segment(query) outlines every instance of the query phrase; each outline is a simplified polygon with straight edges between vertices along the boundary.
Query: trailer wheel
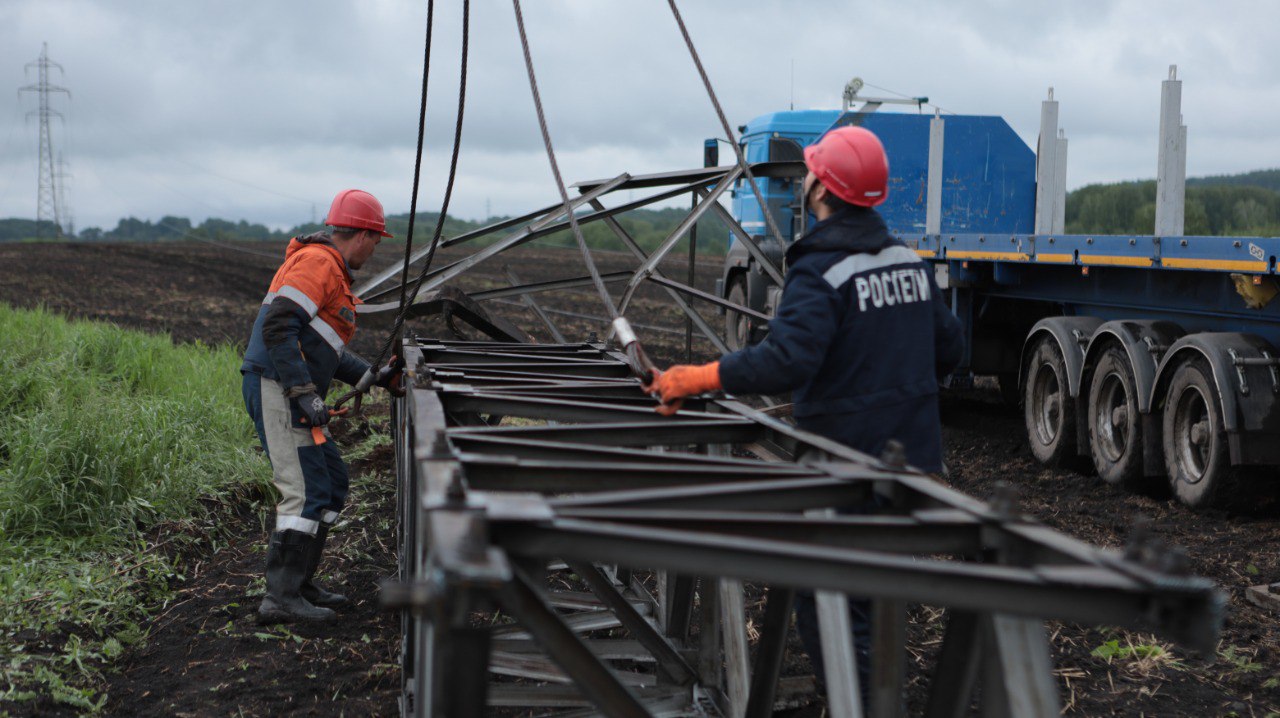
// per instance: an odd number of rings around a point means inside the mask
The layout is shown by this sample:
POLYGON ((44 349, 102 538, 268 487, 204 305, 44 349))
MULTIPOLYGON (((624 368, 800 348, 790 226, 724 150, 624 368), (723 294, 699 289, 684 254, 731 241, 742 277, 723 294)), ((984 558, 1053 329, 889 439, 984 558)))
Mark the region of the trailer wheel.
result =
POLYGON ((1226 434, 1220 411, 1220 398, 1207 362, 1197 357, 1178 365, 1171 379, 1163 410, 1163 451, 1172 493, 1185 505, 1194 509, 1224 506, 1233 501, 1239 481, 1239 471, 1230 465, 1226 434))
POLYGON ((1075 457, 1076 437, 1075 401, 1070 395, 1065 361, 1055 341, 1047 336, 1040 339, 1031 354, 1027 365, 1025 389, 1024 416, 1028 439, 1032 453, 1041 463, 1060 466, 1069 465, 1075 457))
MULTIPOLYGON (((751 333, 751 320, 748 315, 730 310, 725 311, 725 343, 731 351, 737 351, 749 346, 751 333)), ((745 280, 740 276, 731 281, 726 298, 729 302, 742 306, 747 306, 747 296, 745 280)))
POLYGON ((1141 422, 1136 396, 1134 374, 1127 355, 1120 347, 1112 346, 1103 353, 1093 374, 1088 401, 1088 419, 1090 446, 1093 462, 1099 476, 1108 483, 1131 489, 1140 489, 1144 481, 1142 461, 1143 457, 1143 444, 1141 422))

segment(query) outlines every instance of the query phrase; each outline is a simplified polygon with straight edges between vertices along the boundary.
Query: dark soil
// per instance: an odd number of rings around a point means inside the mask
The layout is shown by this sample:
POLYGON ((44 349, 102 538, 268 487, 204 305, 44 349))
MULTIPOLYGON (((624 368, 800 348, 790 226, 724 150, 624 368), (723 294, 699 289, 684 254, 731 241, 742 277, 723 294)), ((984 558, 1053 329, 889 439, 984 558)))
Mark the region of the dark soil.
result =
MULTIPOLYGON (((999 480, 1019 486, 1024 510, 1053 527, 1094 544, 1120 548, 1139 516, 1149 517, 1156 538, 1187 549, 1195 572, 1215 579, 1230 595, 1229 615, 1217 655, 1196 657, 1150 636, 1098 628, 1051 624, 1048 628, 1066 713, 1073 715, 1263 716, 1280 714, 1280 614, 1266 612, 1243 600, 1245 587, 1280 579, 1280 520, 1264 500, 1252 514, 1193 513, 1159 494, 1133 495, 1106 485, 1090 473, 1045 468, 1033 461, 1023 435, 1021 412, 1001 405, 994 387, 946 393, 942 401, 950 485, 977 497, 988 497, 999 480), (1111 640, 1121 647, 1161 647, 1153 656, 1105 659, 1091 653, 1111 640)), ((260 628, 251 619, 260 595, 265 517, 245 516, 229 546, 190 565, 178 598, 156 611, 147 645, 123 658, 108 685, 107 715, 392 715, 397 714, 399 619, 377 609, 376 584, 395 570, 391 465, 387 448, 353 464, 353 507, 335 534, 322 572, 330 585, 356 599, 338 623, 319 627, 260 628)), ((21 307, 41 304, 62 313, 170 334, 175 340, 242 343, 279 259, 202 244, 124 245, 0 244, 0 301, 21 307)), ((524 282, 582 275, 577 252, 529 248, 480 266, 460 284, 467 290, 508 285, 501 261, 516 268, 524 282)), ((642 289, 628 315, 659 363, 684 359, 683 319, 663 292, 642 289)), ((922 710, 930 662, 937 651, 943 613, 919 606, 913 609, 911 713, 922 710)), ((547 309, 601 316, 597 295, 588 290, 537 295, 547 309)), ((570 340, 606 331, 604 320, 555 314, 552 319, 570 340)), ((516 321, 542 342, 551 335, 525 308, 493 302, 488 307, 516 321)), ((385 417, 374 416, 369 427, 350 421, 337 439, 345 450, 360 443, 385 417)), ((635 266, 630 256, 601 253, 602 272, 635 266)), ((374 355, 383 331, 365 329, 355 347, 374 355)), ((710 289, 718 263, 710 261, 699 266, 699 287, 710 289)), ((424 320, 410 327, 428 336, 445 331, 440 324, 424 320)), ((695 360, 713 355, 709 344, 695 340, 695 360)), ((279 255, 283 248, 247 243, 242 248, 279 255)), ((377 261, 383 267, 399 249, 385 244, 377 261)), ((683 282, 685 267, 673 262, 667 273, 683 282)), ((703 313, 717 326, 723 319, 710 310, 703 313)), ((444 252, 436 265, 463 255, 444 252)), ((788 668, 803 669, 804 660, 796 656, 788 668)))
MULTIPOLYGON (((126 657, 108 685, 108 715, 243 716, 308 715, 394 715, 398 712, 400 618, 379 608, 377 584, 395 571, 393 529, 385 508, 393 504, 394 486, 389 477, 393 462, 390 448, 383 446, 367 458, 352 463, 353 483, 349 509, 332 531, 317 581, 326 588, 346 595, 353 601, 334 623, 261 626, 254 619, 263 588, 265 517, 249 517, 228 540, 228 547, 196 565, 179 595, 152 620, 150 637, 145 646, 126 657)), ((385 409, 368 421, 345 422, 334 427, 335 440, 346 450, 356 445, 372 431, 386 431, 385 409)))

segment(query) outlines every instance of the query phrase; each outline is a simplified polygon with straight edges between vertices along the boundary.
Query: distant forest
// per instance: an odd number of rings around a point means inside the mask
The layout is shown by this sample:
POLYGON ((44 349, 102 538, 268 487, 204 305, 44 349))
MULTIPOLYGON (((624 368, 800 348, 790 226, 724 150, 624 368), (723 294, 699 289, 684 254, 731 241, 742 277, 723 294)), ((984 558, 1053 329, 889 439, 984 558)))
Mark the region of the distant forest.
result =
MULTIPOLYGON (((1185 235, 1256 236, 1280 236, 1280 168, 1240 174, 1187 179, 1185 235)), ((1156 186, 1154 180, 1088 185, 1068 193, 1065 214, 1067 232, 1081 234, 1150 234, 1154 228, 1156 186)), ((70 239, 92 242, 105 241, 155 242, 184 240, 223 241, 257 240, 283 242, 290 237, 324 229, 320 224, 302 224, 285 231, 274 231, 262 225, 211 218, 195 226, 185 217, 166 216, 155 222, 130 217, 120 220, 114 229, 86 228, 70 239)), ((688 213, 684 208, 634 210, 618 217, 619 224, 647 251, 656 248, 688 213)), ((38 234, 35 220, 0 219, 0 242, 33 241, 36 237, 51 238, 56 234, 52 223, 45 222, 38 234)), ((698 222, 699 251, 722 253, 727 246, 728 230, 717 218, 708 215, 698 222)), ((592 248, 622 250, 626 248, 608 227, 599 222, 583 226, 584 237, 592 248)), ((444 225, 444 237, 456 236, 506 218, 498 216, 482 222, 448 217, 444 225)), ((415 244, 425 244, 436 224, 438 213, 419 213, 415 225, 415 244)), ((389 217, 388 228, 401 242, 408 232, 408 213, 389 217)), ((574 247, 574 239, 566 230, 539 241, 574 247)))
MULTIPOLYGON (((1280 236, 1280 168, 1237 175, 1191 178, 1187 180, 1184 235, 1236 236, 1280 236)), ((1074 234, 1150 234, 1154 228, 1156 188, 1154 180, 1084 186, 1068 194, 1065 212, 1066 232, 1074 234)))
MULTIPOLYGON (((90 227, 63 239, 91 242, 153 242, 189 240, 206 241, 287 241, 290 237, 327 229, 320 224, 302 224, 285 231, 274 231, 262 225, 211 218, 196 226, 185 217, 166 216, 155 222, 130 217, 120 220, 115 229, 107 231, 90 227)), ((685 209, 637 209, 618 217, 619 224, 646 250, 655 249, 687 213, 685 209)), ((705 217, 698 222, 699 252, 723 253, 727 246, 727 228, 715 217, 705 217)), ((36 221, 21 219, 0 219, 0 242, 33 241, 37 238, 36 221)), ((625 250, 623 242, 602 222, 582 225, 584 237, 591 248, 625 250)), ((498 216, 482 222, 447 217, 442 232, 447 239, 508 218, 498 216)), ((415 222, 414 246, 425 246, 435 228, 439 213, 419 213, 415 222)), ((388 230, 397 237, 390 243, 400 243, 408 234, 409 214, 388 217, 388 230)), ((567 230, 537 240, 542 243, 576 246, 576 242, 567 230)), ((54 224, 45 222, 39 235, 51 240, 56 234, 54 224)), ((487 241, 493 241, 505 233, 497 232, 487 241)))

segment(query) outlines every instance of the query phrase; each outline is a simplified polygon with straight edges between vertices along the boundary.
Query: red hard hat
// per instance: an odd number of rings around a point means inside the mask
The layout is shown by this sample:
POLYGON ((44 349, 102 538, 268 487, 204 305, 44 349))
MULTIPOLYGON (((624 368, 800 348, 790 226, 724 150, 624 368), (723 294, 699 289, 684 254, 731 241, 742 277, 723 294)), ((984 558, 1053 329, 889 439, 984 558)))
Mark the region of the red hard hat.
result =
POLYGON ((846 126, 830 131, 817 142, 804 149, 804 158, 807 166, 824 186, 839 198, 854 205, 873 207, 883 203, 887 197, 888 160, 883 146, 874 133, 862 127, 846 126))
POLYGON ((349 189, 339 192, 333 201, 324 223, 328 226, 362 229, 377 231, 384 237, 393 237, 393 235, 385 231, 385 218, 383 206, 373 195, 359 189, 349 189))

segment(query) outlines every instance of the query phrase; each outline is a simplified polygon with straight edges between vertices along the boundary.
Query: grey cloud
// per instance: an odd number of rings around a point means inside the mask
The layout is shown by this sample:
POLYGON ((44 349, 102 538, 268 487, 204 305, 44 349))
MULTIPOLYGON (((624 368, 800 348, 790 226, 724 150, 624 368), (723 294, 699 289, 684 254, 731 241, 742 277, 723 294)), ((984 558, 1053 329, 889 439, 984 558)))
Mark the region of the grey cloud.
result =
MULTIPOLYGON (((66 128, 54 129, 73 166, 72 200, 82 224, 113 224, 118 216, 220 215, 286 226, 310 215, 310 204, 260 192, 224 176, 324 203, 341 186, 362 185, 381 195, 392 212, 408 209, 426 2, 408 0, 196 3, 148 1, 6 0, 0 7, 0 93, 26 83, 21 71, 46 38, 74 93, 66 128)), ((1069 183, 1152 176, 1160 80, 1174 62, 1184 78, 1184 115, 1191 130, 1190 172, 1230 172, 1280 165, 1280 134, 1260 119, 1280 113, 1280 47, 1270 37, 1280 15, 1274 3, 1135 0, 1071 2, 907 0, 890 4, 756 0, 728 3, 684 1, 682 11, 732 124, 786 107, 838 106, 842 86, 853 74, 900 93, 924 94, 952 112, 1003 115, 1027 142, 1034 142, 1044 90, 1053 85, 1072 144, 1069 183)), ((721 132, 665 3, 526 0, 524 8, 548 122, 568 180, 697 164, 702 139, 721 132)), ((475 0, 466 124, 455 210, 464 216, 517 211, 553 199, 509 2, 475 0)), ((459 3, 437 4, 425 192, 438 203, 452 130, 457 87, 459 3)), ((0 118, 0 216, 30 216, 34 209, 34 126, 22 124, 29 96, 0 118)))

